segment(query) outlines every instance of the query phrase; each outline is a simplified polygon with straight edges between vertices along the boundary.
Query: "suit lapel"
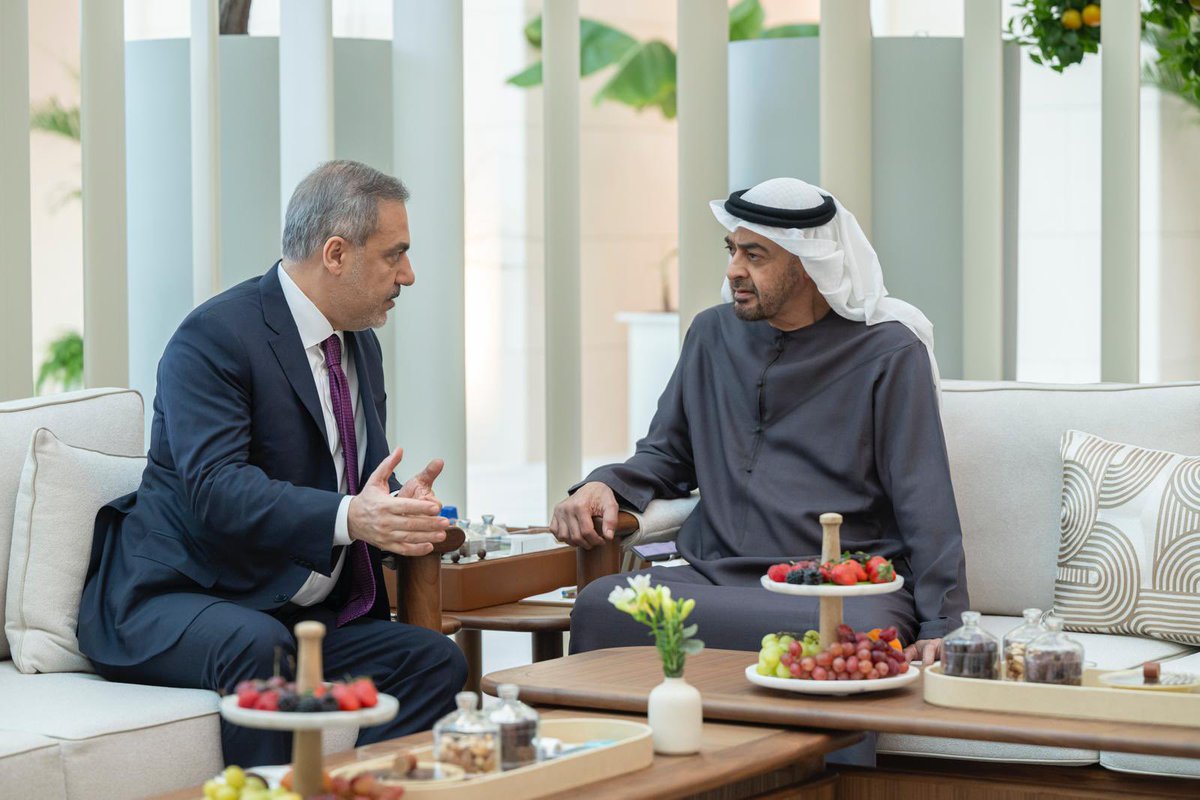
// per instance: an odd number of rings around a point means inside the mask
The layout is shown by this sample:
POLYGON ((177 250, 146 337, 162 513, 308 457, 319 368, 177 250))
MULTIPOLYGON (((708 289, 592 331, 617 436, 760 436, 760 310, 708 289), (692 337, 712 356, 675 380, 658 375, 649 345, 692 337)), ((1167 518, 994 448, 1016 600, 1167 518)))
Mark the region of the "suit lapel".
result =
POLYGON ((276 334, 268 341, 289 383, 324 439, 326 435, 325 423, 311 368, 303 348, 297 328, 279 281, 278 271, 281 267, 278 261, 260 281, 260 292, 265 321, 276 334))
POLYGON ((386 436, 375 405, 371 371, 368 361, 367 348, 364 343, 367 333, 349 331, 344 334, 349 342, 354 360, 359 392, 359 402, 365 417, 367 440, 367 447, 362 471, 369 476, 386 456, 386 436))

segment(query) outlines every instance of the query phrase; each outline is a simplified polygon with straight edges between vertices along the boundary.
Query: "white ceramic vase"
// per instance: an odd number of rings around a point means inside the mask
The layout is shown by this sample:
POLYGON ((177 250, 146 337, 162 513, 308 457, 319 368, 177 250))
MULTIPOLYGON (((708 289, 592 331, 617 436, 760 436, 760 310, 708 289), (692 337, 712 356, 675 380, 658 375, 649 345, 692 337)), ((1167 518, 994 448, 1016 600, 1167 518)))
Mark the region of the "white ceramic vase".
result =
POLYGON ((653 747, 656 753, 671 755, 694 754, 700 750, 702 727, 702 705, 700 692, 684 679, 667 677, 650 692, 648 700, 648 722, 652 730, 653 747))

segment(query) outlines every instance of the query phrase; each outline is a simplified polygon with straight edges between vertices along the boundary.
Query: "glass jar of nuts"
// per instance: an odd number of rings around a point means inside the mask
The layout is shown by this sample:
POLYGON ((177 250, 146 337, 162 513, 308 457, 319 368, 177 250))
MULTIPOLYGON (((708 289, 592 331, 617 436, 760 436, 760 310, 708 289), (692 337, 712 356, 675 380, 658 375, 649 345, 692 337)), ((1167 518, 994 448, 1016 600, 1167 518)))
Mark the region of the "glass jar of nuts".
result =
POLYGON ((535 744, 538 735, 539 715, 532 708, 518 700, 519 688, 516 684, 502 684, 496 689, 501 702, 490 713, 490 720, 498 725, 500 735, 502 769, 508 770, 528 765, 537 761, 537 750, 535 744))
POLYGON ((1004 676, 1006 680, 1025 681, 1025 651, 1028 644, 1046 632, 1046 628, 1041 624, 1042 609, 1028 608, 1023 611, 1024 623, 1005 634, 1003 642, 1004 676))
POLYGON ((468 774, 478 774, 498 771, 500 767, 499 742, 499 726, 478 710, 478 696, 473 692, 460 692, 456 697, 457 710, 439 720, 433 728, 434 742, 434 757, 439 762, 452 764, 462 768, 468 774))

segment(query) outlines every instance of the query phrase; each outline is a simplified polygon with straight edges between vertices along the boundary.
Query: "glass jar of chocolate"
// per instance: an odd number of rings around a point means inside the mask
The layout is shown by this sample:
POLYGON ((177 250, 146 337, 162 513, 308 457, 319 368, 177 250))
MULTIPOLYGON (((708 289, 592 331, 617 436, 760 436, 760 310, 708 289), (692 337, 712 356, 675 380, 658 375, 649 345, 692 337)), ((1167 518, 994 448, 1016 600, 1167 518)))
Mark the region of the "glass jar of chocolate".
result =
POLYGON ((1023 611, 1024 623, 1005 634, 1003 644, 1004 673, 1006 680, 1025 681, 1025 652, 1029 643, 1046 632, 1046 628, 1041 623, 1042 609, 1028 608, 1023 611))
POLYGON ((1061 618, 1051 617, 1045 623, 1047 632, 1030 642, 1025 649, 1025 662, 1026 682, 1081 686, 1084 660, 1084 650, 1082 645, 1062 632, 1063 622, 1061 618))
POLYGON ((433 728, 434 744, 434 757, 436 761, 456 765, 469 774, 478 774, 499 771, 499 726, 477 709, 479 697, 473 692, 461 692, 456 695, 457 710, 440 719, 433 728))
POLYGON ((519 688, 516 684, 502 684, 496 689, 501 702, 490 711, 489 718, 499 727, 501 765, 504 771, 528 765, 537 762, 537 751, 535 743, 538 734, 539 716, 532 708, 518 700, 519 688))
POLYGON ((994 680, 1000 678, 1000 642, 996 637, 979 627, 980 613, 969 611, 962 614, 963 626, 947 635, 943 641, 942 669, 944 674, 950 676, 994 680))

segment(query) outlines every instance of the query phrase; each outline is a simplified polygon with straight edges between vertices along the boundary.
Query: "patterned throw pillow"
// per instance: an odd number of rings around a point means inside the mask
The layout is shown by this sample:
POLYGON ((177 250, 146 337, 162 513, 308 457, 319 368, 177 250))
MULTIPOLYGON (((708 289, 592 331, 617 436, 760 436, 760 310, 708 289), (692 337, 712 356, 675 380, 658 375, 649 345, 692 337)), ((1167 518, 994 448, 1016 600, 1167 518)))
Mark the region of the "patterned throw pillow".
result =
POLYGON ((1200 458, 1112 442, 1078 431, 1068 431, 1063 436, 1061 449, 1064 475, 1060 541, 1055 589, 1055 611, 1067 620, 1066 629, 1084 632, 1138 635, 1200 646, 1200 458))

